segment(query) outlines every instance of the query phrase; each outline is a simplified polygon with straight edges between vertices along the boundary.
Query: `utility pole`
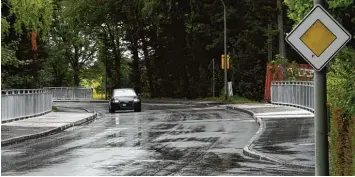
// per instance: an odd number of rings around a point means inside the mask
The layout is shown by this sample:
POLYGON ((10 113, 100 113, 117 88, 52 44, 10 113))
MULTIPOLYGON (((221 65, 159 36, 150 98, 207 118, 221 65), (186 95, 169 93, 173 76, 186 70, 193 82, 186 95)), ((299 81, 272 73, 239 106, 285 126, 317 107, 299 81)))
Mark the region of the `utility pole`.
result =
MULTIPOLYGON (((329 168, 328 133, 327 109, 326 102, 327 104, 326 84, 326 74, 327 68, 325 67, 320 71, 315 71, 315 76, 314 80, 315 88, 315 105, 314 109, 315 117, 314 122, 315 120, 315 135, 316 133, 315 140, 315 158, 316 162, 315 167, 315 176, 329 176, 329 168)), ((314 0, 314 5, 320 4, 324 9, 325 0, 314 0)))
POLYGON ((226 15, 226 8, 225 4, 223 0, 220 1, 222 2, 224 9, 224 81, 225 93, 225 97, 226 101, 228 97, 227 78, 227 43, 226 45, 227 41, 227 32, 226 15))

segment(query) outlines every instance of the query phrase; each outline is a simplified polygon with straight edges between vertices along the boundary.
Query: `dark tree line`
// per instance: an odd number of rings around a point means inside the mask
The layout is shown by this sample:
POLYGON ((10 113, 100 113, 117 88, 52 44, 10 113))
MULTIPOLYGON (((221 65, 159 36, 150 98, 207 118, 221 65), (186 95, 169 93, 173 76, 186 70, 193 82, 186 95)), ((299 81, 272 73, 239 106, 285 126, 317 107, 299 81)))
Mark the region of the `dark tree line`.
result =
MULTIPOLYGON (((30 85, 20 82, 16 85, 11 82, 1 83, 7 87, 14 88, 52 86, 79 86, 82 80, 93 80, 100 83, 98 90, 104 91, 107 75, 107 91, 119 87, 135 87, 138 91, 153 97, 184 97, 189 98, 206 97, 212 95, 212 68, 208 66, 215 59, 215 71, 216 95, 218 96, 224 85, 224 78, 223 71, 220 67, 221 57, 223 53, 223 6, 220 0, 188 0, 184 1, 172 0, 80 0, 76 1, 64 0, 54 0, 52 10, 52 22, 47 36, 42 38, 39 43, 39 50, 45 52, 42 56, 43 60, 36 66, 28 66, 32 69, 27 74, 42 77, 38 83, 36 79, 30 79, 30 85)), ((264 85, 266 66, 268 59, 268 34, 273 38, 271 42, 273 55, 278 54, 277 5, 276 0, 225 0, 227 16, 227 49, 231 59, 231 68, 228 72, 228 80, 233 82, 234 94, 254 99, 262 99, 264 91, 264 85), (268 25, 271 25, 271 31, 268 31, 268 25)), ((303 60, 286 45, 287 57, 303 63, 303 60)), ((289 31, 294 23, 284 15, 284 31, 289 31)), ((3 69, 11 75, 25 72, 9 69, 13 66, 6 65, 3 69)), ((30 50, 30 41, 22 40, 28 45, 26 50, 30 50)), ((28 56, 19 58, 32 58, 28 56)), ((286 6, 282 6, 286 12, 286 6)))

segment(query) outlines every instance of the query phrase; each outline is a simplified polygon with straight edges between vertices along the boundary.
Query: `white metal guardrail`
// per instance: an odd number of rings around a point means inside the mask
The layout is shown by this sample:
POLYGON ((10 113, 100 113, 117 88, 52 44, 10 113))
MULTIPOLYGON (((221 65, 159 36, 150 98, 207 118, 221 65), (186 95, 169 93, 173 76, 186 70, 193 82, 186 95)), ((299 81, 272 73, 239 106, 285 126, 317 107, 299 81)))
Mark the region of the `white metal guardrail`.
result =
POLYGON ((39 89, 16 89, 12 90, 1 90, 1 121, 7 120, 24 118, 44 114, 52 110, 52 97, 51 93, 45 90, 39 89))
POLYGON ((313 81, 273 81, 271 84, 271 103, 298 107, 314 112, 314 85, 313 81))
POLYGON ((52 95, 52 97, 54 101, 63 100, 91 100, 93 97, 93 89, 91 88, 70 87, 45 87, 44 89, 49 91, 52 95))

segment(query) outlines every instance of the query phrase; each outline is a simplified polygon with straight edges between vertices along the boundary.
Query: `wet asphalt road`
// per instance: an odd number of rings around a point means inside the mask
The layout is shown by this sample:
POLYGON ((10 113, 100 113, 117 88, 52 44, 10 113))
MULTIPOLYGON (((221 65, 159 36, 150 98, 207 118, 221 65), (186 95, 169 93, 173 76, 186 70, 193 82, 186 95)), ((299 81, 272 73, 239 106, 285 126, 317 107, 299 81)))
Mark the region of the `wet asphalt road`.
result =
POLYGON ((107 104, 103 103, 55 103, 61 111, 85 111, 77 108, 83 108, 100 113, 96 121, 68 129, 60 133, 38 139, 26 141, 18 144, 7 146, 1 148, 1 175, 8 175, 128 175, 161 175, 255 175, 314 175, 313 170, 280 165, 269 162, 263 162, 243 155, 242 150, 258 129, 258 124, 247 114, 235 111, 227 111, 221 108, 196 104, 187 105, 179 104, 143 104, 142 113, 128 112, 120 112, 113 114, 108 113, 107 104))

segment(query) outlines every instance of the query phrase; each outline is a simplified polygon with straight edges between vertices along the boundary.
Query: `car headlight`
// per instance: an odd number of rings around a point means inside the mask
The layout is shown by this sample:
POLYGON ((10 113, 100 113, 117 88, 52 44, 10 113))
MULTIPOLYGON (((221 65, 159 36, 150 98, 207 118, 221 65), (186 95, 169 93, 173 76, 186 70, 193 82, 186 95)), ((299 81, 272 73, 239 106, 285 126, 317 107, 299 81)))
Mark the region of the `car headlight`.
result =
POLYGON ((134 98, 133 102, 134 101, 135 102, 139 102, 139 99, 138 98, 134 98))
POLYGON ((119 103, 119 100, 113 100, 114 103, 119 103))

